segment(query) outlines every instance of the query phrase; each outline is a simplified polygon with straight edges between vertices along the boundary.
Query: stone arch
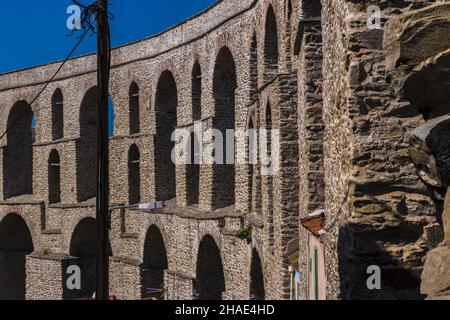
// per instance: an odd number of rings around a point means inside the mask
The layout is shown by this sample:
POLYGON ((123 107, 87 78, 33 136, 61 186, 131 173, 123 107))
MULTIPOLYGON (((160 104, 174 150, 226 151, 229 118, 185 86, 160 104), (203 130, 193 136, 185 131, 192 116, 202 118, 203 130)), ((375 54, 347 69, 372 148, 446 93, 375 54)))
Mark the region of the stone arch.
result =
POLYGON ((4 156, 3 163, 3 180, 4 198, 7 199, 18 196, 33 193, 33 145, 35 133, 34 124, 34 116, 30 105, 25 101, 18 101, 10 110, 7 122, 7 128, 9 128, 7 135, 7 144, 3 152, 4 156))
POLYGON ((33 242, 30 230, 22 217, 15 213, 12 213, 5 216, 0 222, 0 300, 24 300, 26 297, 26 256, 34 251, 33 242))
MULTIPOLYGON (((249 197, 249 208, 250 212, 261 213, 262 206, 261 185, 261 167, 259 159, 260 155, 260 136, 261 130, 260 118, 259 103, 253 108, 249 109, 246 122, 247 128, 253 128, 254 133, 253 136, 254 145, 253 150, 253 154, 254 156, 252 168, 248 168, 249 179, 252 179, 252 186, 248 185, 249 197)), ((251 156, 250 150, 252 146, 248 143, 251 139, 250 135, 249 135, 246 148, 248 156, 251 156)), ((247 163, 250 165, 249 160, 247 163)))
MULTIPOLYGON (((264 117, 265 129, 269 130, 273 129, 274 112, 270 101, 267 101, 266 104, 264 115, 264 117)), ((268 151, 269 152, 272 150, 268 148, 267 152, 268 151)), ((270 141, 268 138, 267 143, 270 143, 270 141)), ((269 135, 270 135, 270 131, 266 133, 269 135)))
POLYGON ((96 144, 97 134, 97 121, 98 117, 97 110, 97 87, 92 87, 85 94, 81 104, 80 113, 80 137, 77 143, 77 153, 76 157, 77 161, 77 199, 79 203, 95 197, 96 195, 96 153, 97 148, 96 144))
POLYGON ((75 258, 71 265, 77 265, 81 270, 81 290, 72 290, 72 299, 79 299, 92 297, 95 291, 96 256, 96 220, 93 218, 83 218, 78 224, 73 231, 69 251, 70 255, 75 258))
POLYGON ((270 117, 272 124, 273 129, 280 129, 280 119, 281 119, 279 106, 277 96, 278 98, 279 93, 276 88, 268 88, 264 93, 261 99, 264 102, 261 102, 260 122, 260 126, 265 129, 265 124, 268 116, 270 117))
POLYGON ((96 219, 91 217, 86 217, 79 221, 74 230, 71 239, 69 252, 71 256, 76 257, 94 257, 96 254, 96 219))
POLYGON ((156 127, 155 156, 155 179, 156 197, 158 201, 170 200, 176 197, 176 186, 175 165, 172 159, 172 151, 175 145, 172 139, 172 135, 177 125, 178 91, 176 81, 171 71, 166 70, 161 75, 158 82, 155 99, 156 127))
MULTIPOLYGON (((70 242, 69 249, 69 253, 72 258, 71 265, 77 265, 81 270, 81 290, 69 290, 64 286, 65 289, 63 295, 64 299, 83 299, 92 297, 95 291, 96 267, 97 240, 96 233, 96 219, 91 217, 87 217, 80 220, 73 231, 70 242)), ((112 250, 108 239, 109 255, 112 256, 112 250)), ((67 279, 63 279, 64 283, 67 279)))
MULTIPOLYGON (((321 1, 301 1, 300 4, 301 18, 297 26, 294 44, 293 54, 298 56, 302 48, 302 44, 305 33, 305 29, 309 29, 314 28, 314 24, 319 26, 315 28, 321 33, 321 26, 322 6, 321 1)), ((322 38, 318 41, 321 42, 322 38)))
MULTIPOLYGON (((235 45, 234 36, 228 32, 224 32, 219 35, 216 39, 214 49, 214 54, 212 55, 213 59, 212 58, 210 62, 214 63, 214 66, 218 65, 217 64, 217 58, 221 52, 225 51, 223 50, 228 50, 230 56, 233 60, 234 61, 238 61, 238 58, 236 49, 235 45), (215 56, 216 60, 213 60, 215 56)), ((211 70, 215 72, 215 69, 211 70)))
POLYGON ((198 59, 194 64, 192 71, 192 84, 191 82, 192 88, 192 118, 193 122, 201 120, 202 116, 202 70, 198 59))
MULTIPOLYGON (((199 225, 198 230, 197 238, 198 242, 201 242, 201 239, 205 238, 207 236, 212 237, 217 245, 221 252, 222 246, 221 232, 219 228, 215 227, 210 227, 212 226, 206 223, 203 223, 199 225)), ((198 255, 198 251, 194 253, 196 254, 194 255, 198 255)))
POLYGON ((200 166, 201 160, 200 147, 200 143, 195 131, 192 131, 190 135, 187 148, 189 156, 189 160, 187 164, 186 172, 187 176, 187 205, 195 205, 199 203, 200 174, 200 166))
POLYGON ((250 300, 265 300, 265 289, 263 269, 261 259, 259 253, 256 249, 253 249, 252 252, 250 270, 250 300))
POLYGON ((257 107, 253 107, 249 108, 247 113, 246 122, 245 122, 247 127, 249 126, 251 122, 252 122, 255 128, 258 128, 259 126, 258 113, 257 107))
POLYGON ((321 17, 322 5, 321 1, 301 1, 301 10, 303 19, 313 19, 321 17))
POLYGON ((139 149, 134 143, 130 148, 128 154, 128 186, 129 204, 137 204, 141 202, 141 169, 140 167, 141 157, 139 149))
POLYGON ((231 52, 228 47, 222 47, 217 56, 215 64, 213 80, 213 92, 215 111, 214 124, 214 128, 220 131, 224 137, 223 156, 223 164, 215 164, 213 178, 213 207, 216 208, 226 207, 235 203, 235 175, 234 154, 227 154, 227 144, 234 144, 234 140, 225 139, 228 130, 235 130, 235 104, 237 84, 237 79, 236 66, 231 52), (233 164, 227 164, 227 161, 233 160, 233 164))
MULTIPOLYGON (((141 79, 137 76, 132 76, 130 80, 131 82, 130 86, 125 88, 128 95, 128 102, 129 104, 131 84, 135 83, 138 89, 138 96, 133 99, 138 100, 139 110, 139 132, 134 134, 141 134, 145 132, 154 132, 152 124, 154 123, 152 119, 154 115, 153 110, 153 106, 154 102, 153 99, 152 84, 150 79, 148 80, 141 79)), ((130 122, 132 118, 128 117, 128 134, 132 135, 130 128, 130 122)), ((135 122, 136 126, 137 128, 138 121, 135 122)), ((128 105, 128 110, 129 112, 130 105, 128 105)), ((117 101, 121 100, 118 97, 117 101)))
MULTIPOLYGON (((149 296, 155 296, 154 289, 164 289, 164 273, 168 268, 168 261, 166 248, 162 234, 159 228, 155 225, 151 225, 147 232, 144 247, 143 262, 141 268, 141 284, 142 294, 144 297, 149 296)), ((156 294, 157 298, 162 298, 161 295, 156 294)))
MULTIPOLYGON (((273 192, 274 194, 273 175, 265 175, 266 189, 266 201, 268 229, 268 244, 273 247, 274 244, 274 203, 273 192)), ((264 115, 265 117, 264 121, 265 135, 265 155, 263 155, 266 159, 270 159, 272 156, 272 134, 274 114, 270 101, 267 101, 264 115)), ((273 163, 269 162, 264 165, 269 166, 273 163)))
POLYGON ((64 112, 63 95, 61 89, 57 88, 54 93, 52 97, 52 139, 53 141, 62 139, 64 136, 64 112))
POLYGON ((176 63, 175 63, 170 59, 165 60, 156 66, 152 74, 159 75, 159 77, 154 79, 153 80, 152 88, 153 87, 155 91, 154 93, 156 99, 157 92, 158 86, 161 80, 161 76, 170 74, 172 78, 173 76, 174 81, 177 85, 181 83, 185 77, 184 76, 180 71, 176 63))
POLYGON ((258 253, 263 263, 264 257, 264 256, 259 253, 264 252, 262 251, 263 243, 261 238, 260 240, 256 233, 253 233, 252 248, 252 250, 256 250, 258 253))
POLYGON ((286 64, 289 70, 292 66, 292 29, 293 31, 292 25, 293 5, 292 0, 287 0, 285 6, 284 25, 285 23, 284 38, 283 40, 284 44, 284 49, 286 60, 286 64))
MULTIPOLYGON (((140 234, 139 236, 142 241, 145 242, 146 237, 148 234, 148 232, 152 226, 156 227, 161 234, 164 244, 170 244, 171 238, 169 232, 167 228, 167 222, 165 218, 160 216, 155 216, 149 220, 144 223, 140 229, 140 234)), ((142 245, 140 249, 140 256, 143 260, 143 257, 145 253, 145 245, 142 245)), ((166 250, 168 250, 171 248, 167 245, 166 250)))
POLYGON ((259 88, 258 79, 258 49, 257 36, 255 31, 254 30, 251 37, 250 48, 250 80, 249 78, 250 84, 250 101, 254 101, 258 99, 258 93, 259 88))
POLYGON ((286 3, 286 12, 287 22, 290 22, 292 17, 293 11, 293 7, 292 0, 287 0, 286 3))
POLYGON ((216 243, 213 237, 207 234, 200 243, 198 251, 196 273, 195 292, 197 300, 221 300, 225 291, 225 280, 222 260, 219 248, 216 243))
POLYGON ((247 147, 246 149, 247 159, 246 159, 248 169, 247 173, 248 177, 248 196, 249 210, 252 211, 253 207, 253 202, 254 198, 253 195, 256 169, 257 153, 258 144, 257 141, 256 125, 254 116, 250 115, 249 118, 247 127, 248 137, 246 143, 247 147))
POLYGON ((268 81, 277 75, 279 66, 279 56, 278 33, 278 28, 276 15, 273 6, 269 4, 266 14, 265 24, 264 51, 264 80, 268 81))
POLYGON ((53 149, 49 155, 48 164, 48 200, 50 204, 61 203, 61 163, 60 156, 57 150, 53 149))
POLYGON ((138 85, 134 80, 129 87, 129 131, 131 135, 139 133, 141 131, 140 126, 140 90, 138 85))

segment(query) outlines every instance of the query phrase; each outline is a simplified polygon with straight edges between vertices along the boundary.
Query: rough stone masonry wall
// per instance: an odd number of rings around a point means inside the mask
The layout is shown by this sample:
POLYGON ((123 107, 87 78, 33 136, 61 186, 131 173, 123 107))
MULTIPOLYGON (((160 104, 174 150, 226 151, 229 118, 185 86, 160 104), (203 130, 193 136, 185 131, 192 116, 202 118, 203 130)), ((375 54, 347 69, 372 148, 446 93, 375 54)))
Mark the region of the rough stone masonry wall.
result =
POLYGON ((408 152, 408 133, 423 122, 423 116, 394 90, 395 79, 387 74, 383 46, 384 30, 368 30, 367 25, 368 14, 366 10, 369 4, 379 4, 383 12, 383 26, 386 21, 403 12, 418 9, 431 3, 424 1, 381 2, 323 1, 324 67, 324 114, 326 133, 324 145, 325 155, 325 178, 326 184, 325 201, 328 223, 324 240, 328 245, 327 259, 328 269, 328 292, 333 292, 332 297, 348 299, 355 298, 420 298, 420 277, 424 258, 428 250, 434 247, 440 232, 436 222, 441 210, 439 201, 433 196, 433 192, 419 178, 408 152), (366 271, 369 265, 381 266, 383 286, 381 291, 368 291, 366 285, 367 276, 366 271))
MULTIPOLYGON (((347 57, 346 50, 346 28, 344 19, 349 13, 347 5, 344 1, 323 1, 322 20, 323 48, 323 75, 324 79, 323 86, 323 115, 325 127, 324 148, 325 194, 325 206, 328 226, 335 226, 339 220, 348 216, 348 181, 351 168, 351 148, 352 148, 350 123, 346 106, 346 93, 347 71, 346 61, 347 57)), ((327 296, 332 299, 339 299, 340 287, 339 264, 337 250, 338 226, 329 230, 326 237, 327 243, 327 250, 325 255, 327 272, 327 296)))
MULTIPOLYGON (((393 86, 398 96, 404 101, 406 110, 411 109, 421 114, 423 121, 415 130, 411 132, 409 141, 410 147, 409 153, 416 166, 418 174, 424 182, 433 192, 433 198, 439 208, 437 212, 437 223, 427 228, 427 241, 433 249, 443 238, 442 230, 448 240, 448 190, 449 179, 448 134, 449 136, 448 118, 450 98, 449 78, 450 44, 449 38, 450 22, 450 3, 444 1, 425 8, 404 13, 388 22, 385 32, 384 47, 386 58, 386 69, 393 80, 393 86), (445 198, 444 209, 440 208, 445 198)), ((444 240, 438 247, 430 251, 426 257, 422 279, 421 292, 429 298, 448 298, 448 259, 449 255, 448 242, 444 240)))
MULTIPOLYGON (((271 179, 255 172, 253 190, 249 190, 248 166, 235 166, 235 203, 227 208, 216 208, 214 166, 204 165, 200 168, 199 205, 187 206, 188 180, 185 166, 176 167, 176 196, 163 211, 127 210, 113 214, 111 237, 111 291, 121 299, 137 299, 141 296, 147 234, 153 225, 159 230, 167 257, 167 270, 162 270, 170 298, 194 298, 199 246, 204 237, 212 237, 220 253, 223 268, 226 299, 247 299, 250 293, 250 266, 255 249, 261 258, 267 299, 289 298, 289 279, 286 251, 290 243, 300 238, 300 250, 304 252, 304 237, 299 232, 298 218, 321 208, 325 208, 327 223, 322 239, 326 246, 327 298, 419 298, 419 280, 425 254, 439 242, 441 228, 437 222, 442 202, 420 179, 409 155, 409 133, 425 122, 424 116, 395 87, 397 73, 387 71, 384 30, 367 30, 367 4, 379 4, 383 10, 383 24, 391 18, 433 3, 429 1, 372 1, 322 0, 321 20, 314 20, 319 3, 311 1, 257 0, 236 1, 226 0, 218 3, 201 14, 157 36, 113 49, 110 94, 115 107, 114 135, 111 145, 111 203, 120 204, 129 202, 128 152, 134 144, 140 152, 141 202, 155 201, 158 193, 156 160, 158 83, 163 74, 172 76, 177 87, 171 89, 172 101, 177 101, 177 127, 193 130, 195 120, 192 111, 192 71, 196 62, 200 63, 202 91, 201 127, 205 130, 213 127, 223 110, 216 110, 214 77, 218 55, 226 47, 232 57, 236 73, 234 127, 246 127, 251 114, 256 128, 266 128, 267 104, 271 105, 272 127, 280 130, 280 170, 271 179), (265 65, 266 15, 271 5, 275 17, 277 32, 272 32, 271 46, 278 44, 278 73, 273 75, 274 64, 265 65), (140 132, 131 134, 129 97, 132 82, 139 87, 140 132), (366 268, 374 263, 382 268, 383 290, 369 293, 366 287, 366 268), (249 225, 254 227, 251 243, 236 237, 236 233, 249 225), (245 215, 252 209, 257 219, 245 215), (313 19, 296 26, 306 17, 313 19), (292 37, 294 29, 302 37, 292 37)), ((82 142, 80 117, 82 101, 95 85, 95 55, 71 59, 32 108, 37 121, 36 142, 33 146, 33 189, 31 193, 0 202, 0 224, 8 214, 17 214, 30 231, 34 252, 27 257, 27 299, 72 297, 63 287, 66 265, 78 260, 72 256, 71 245, 77 227, 95 216, 93 199, 79 203, 79 194, 87 193, 83 185, 90 175, 75 161, 84 157, 78 148, 82 142), (48 158, 56 149, 61 159, 61 203, 49 205, 48 158), (53 141, 52 98, 58 87, 62 92, 64 107, 64 138, 53 141)), ((11 108, 19 101, 30 101, 60 64, 52 64, 0 75, 0 129, 5 130, 11 108)), ((0 179, 4 180, 4 159, 6 140, 0 143, 0 179)), ((5 195, 4 184, 0 183, 0 192, 5 195)), ((306 266, 304 256, 299 265, 306 266)), ((213 141, 206 139, 204 147, 213 141)))
MULTIPOLYGON (((200 169, 199 206, 187 208, 186 195, 189 185, 183 168, 177 168, 177 198, 164 213, 136 211, 114 212, 111 236, 111 289, 120 299, 138 299, 141 293, 141 272, 146 235, 151 225, 155 225, 162 233, 168 260, 167 280, 171 291, 180 282, 182 291, 173 298, 192 298, 193 290, 189 286, 196 279, 197 251, 201 240, 207 235, 213 236, 221 253, 225 280, 224 298, 248 299, 250 286, 250 266, 253 249, 257 250, 263 263, 262 267, 266 285, 267 298, 279 299, 288 297, 288 278, 285 251, 288 242, 297 236, 298 180, 296 91, 297 81, 290 64, 290 28, 288 22, 289 7, 284 0, 245 1, 221 1, 199 15, 157 36, 113 49, 110 93, 115 109, 114 136, 111 140, 111 204, 123 204, 129 201, 128 152, 134 144, 140 151, 141 202, 154 201, 157 195, 155 154, 159 151, 155 148, 157 122, 156 108, 159 78, 165 72, 171 74, 176 84, 177 106, 177 127, 193 129, 192 98, 192 69, 196 61, 200 63, 202 91, 201 125, 205 130, 214 124, 215 110, 213 81, 217 56, 222 48, 227 47, 232 56, 236 70, 235 128, 246 127, 251 105, 260 102, 261 109, 271 100, 278 127, 282 129, 282 168, 274 180, 273 200, 274 216, 273 224, 275 245, 267 244, 268 226, 255 225, 252 244, 235 237, 235 233, 253 222, 244 218, 250 206, 262 211, 263 205, 248 205, 248 183, 241 183, 242 168, 236 166, 235 204, 229 208, 211 212, 214 207, 213 168, 205 165, 200 169), (279 48, 278 75, 270 84, 265 83, 264 51, 265 21, 269 6, 273 6, 277 27, 276 40, 279 48), (129 123, 130 88, 133 82, 139 87, 140 132, 131 134, 129 123), (250 54, 254 33, 256 37, 258 93, 249 94, 254 86, 255 75, 250 75, 250 54)), ((83 125, 80 121, 86 110, 80 111, 83 101, 88 108, 96 108, 90 95, 95 91, 95 55, 88 55, 69 61, 32 107, 36 121, 36 142, 33 146, 33 193, 12 199, 4 198, 0 206, 0 214, 17 213, 26 221, 32 235, 34 252, 27 260, 27 266, 35 271, 29 273, 26 296, 31 299, 72 297, 64 288, 65 268, 77 258, 71 256, 71 245, 75 232, 79 226, 95 216, 91 189, 86 191, 86 184, 93 174, 82 168, 87 142, 82 135, 83 125), (49 204, 49 155, 55 152, 59 153, 61 168, 61 203, 49 204), (53 95, 58 89, 62 92, 64 128, 63 138, 53 139, 52 108, 53 95)), ((58 67, 59 62, 0 75, 0 110, 3 115, 0 128, 5 129, 9 112, 17 101, 30 101, 58 67)), ((266 187, 263 183, 252 191, 256 203, 266 187)), ((265 112, 257 109, 256 126, 260 126, 265 112)), ((3 181, 4 172, 0 169, 0 177, 3 181)), ((293 8, 299 8, 295 0, 293 8)))
MULTIPOLYGON (((300 155, 299 160, 299 217, 304 218, 316 212, 316 210, 324 208, 324 165, 323 152, 324 136, 323 113, 323 95, 322 91, 323 81, 323 66, 321 8, 316 2, 302 2, 302 16, 298 18, 297 35, 294 42, 294 54, 297 59, 296 64, 298 68, 298 107, 299 151, 300 155)), ((307 239, 306 229, 300 228, 299 235, 300 261, 307 261, 306 243, 307 239)), ((307 277, 303 277, 301 281, 300 296, 307 296, 307 277)), ((307 268, 302 268, 303 273, 307 274, 307 268)))

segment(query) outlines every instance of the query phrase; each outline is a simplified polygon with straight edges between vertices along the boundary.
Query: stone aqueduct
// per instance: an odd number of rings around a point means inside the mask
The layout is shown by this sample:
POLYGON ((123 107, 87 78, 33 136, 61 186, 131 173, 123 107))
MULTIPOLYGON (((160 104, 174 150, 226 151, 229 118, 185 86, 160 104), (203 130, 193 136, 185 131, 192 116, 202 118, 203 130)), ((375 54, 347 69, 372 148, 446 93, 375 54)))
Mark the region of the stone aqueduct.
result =
MULTIPOLYGON (((121 299, 139 299, 145 289, 165 284, 170 299, 264 299, 289 299, 288 251, 292 244, 299 243, 302 296, 306 296, 306 236, 298 221, 323 208, 328 221, 321 239, 325 245, 327 298, 418 297, 424 256, 442 240, 442 197, 421 180, 409 155, 408 134, 427 120, 443 114, 433 104, 401 89, 413 86, 424 62, 449 50, 426 35, 415 39, 429 48, 414 55, 408 50, 401 25, 385 21, 443 16, 450 10, 447 4, 430 1, 384 1, 382 7, 385 16, 382 29, 367 29, 367 4, 348 0, 223 0, 194 17, 158 35, 113 50, 110 94, 115 107, 114 135, 111 139, 111 204, 123 204, 167 200, 167 207, 159 210, 129 210, 115 212, 112 217, 111 244, 111 292, 121 299), (194 129, 194 124, 206 129, 269 128, 280 129, 280 170, 273 176, 261 176, 261 165, 174 165, 170 160, 172 149, 171 133, 176 128, 194 129), (367 292, 365 267, 375 264, 383 267, 384 290, 367 292), (249 225, 254 226, 250 242, 235 235, 249 225), (422 107, 430 107, 432 116, 425 116, 422 107)), ((0 299, 73 299, 92 294, 95 247, 95 134, 96 60, 93 54, 71 60, 32 107, 28 103, 59 66, 58 62, 0 75, 0 131, 15 124, 0 146, 0 195, 0 289, 0 299), (66 289, 67 266, 78 264, 84 273, 81 292, 66 289)))

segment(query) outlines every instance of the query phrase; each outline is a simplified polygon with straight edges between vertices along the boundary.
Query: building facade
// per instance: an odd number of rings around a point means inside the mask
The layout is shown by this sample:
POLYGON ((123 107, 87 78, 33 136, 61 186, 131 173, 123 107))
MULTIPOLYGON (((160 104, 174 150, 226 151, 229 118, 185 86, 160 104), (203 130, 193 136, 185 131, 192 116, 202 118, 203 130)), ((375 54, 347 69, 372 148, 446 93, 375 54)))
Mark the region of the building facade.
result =
MULTIPOLYGON (((450 4, 446 1, 405 0, 399 1, 301 0, 223 0, 188 20, 156 36, 113 49, 110 94, 115 109, 114 134, 110 139, 111 203, 116 205, 166 201, 165 209, 115 211, 112 217, 110 270, 111 292, 120 299, 140 299, 152 288, 165 288, 168 299, 290 299, 289 246, 298 242, 301 298, 310 298, 308 278, 307 232, 299 222, 319 210, 325 211, 326 223, 318 238, 324 250, 324 291, 327 299, 421 299, 422 273, 428 252, 445 243, 443 221, 446 180, 435 186, 423 175, 424 167, 411 155, 413 131, 449 113, 450 4), (211 157, 217 137, 211 129, 224 134, 229 130, 255 131, 254 139, 245 138, 244 159, 233 164, 181 164, 172 162, 172 151, 185 140, 171 138, 175 129, 186 130, 201 147, 201 156, 193 152, 190 157, 211 157), (280 166, 270 174, 265 174, 270 163, 249 162, 250 148, 260 161, 266 148, 275 154, 280 166), (367 289, 368 267, 376 265, 382 270, 382 290, 367 289), (277 144, 267 137, 277 131, 277 144), (372 5, 380 9, 379 21, 372 5)), ((28 104, 59 66, 58 62, 0 75, 0 131, 13 127, 0 143, 0 289, 0 299, 75 299, 93 295, 95 270, 96 55, 88 55, 70 60, 33 106, 28 104), (68 269, 75 264, 82 270, 82 290, 71 290, 67 287, 68 269)), ((432 296, 445 296, 445 290, 423 292, 432 296)))

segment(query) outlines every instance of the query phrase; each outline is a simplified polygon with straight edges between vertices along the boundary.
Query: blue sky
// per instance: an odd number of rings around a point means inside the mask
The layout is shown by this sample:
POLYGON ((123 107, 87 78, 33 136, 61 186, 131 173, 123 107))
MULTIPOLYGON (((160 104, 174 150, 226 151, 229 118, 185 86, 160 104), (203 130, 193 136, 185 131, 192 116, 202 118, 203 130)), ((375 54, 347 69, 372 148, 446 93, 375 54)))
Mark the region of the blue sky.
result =
MULTIPOLYGON (((66 36, 70 33, 66 26, 66 21, 69 16, 66 12, 68 6, 72 4, 72 0, 15 0, 11 1, 2 1, 0 13, 0 37, 2 44, 0 52, 0 73, 6 72, 65 58, 74 44, 75 38, 66 36)), ((212 4, 216 0, 110 0, 110 10, 114 15, 114 19, 111 23, 112 38, 113 46, 128 43, 160 32, 195 14, 212 4)), ((86 39, 75 55, 81 55, 95 50, 95 36, 86 39)), ((79 0, 86 5, 94 0, 79 0)))
MULTIPOLYGON (((0 52, 0 73, 16 70, 53 61, 64 59, 73 47, 77 39, 71 36, 66 24, 68 18, 67 7, 73 4, 71 0, 14 0, 12 1, 2 1, 0 13, 0 37, 2 44, 0 52)), ((158 33, 192 16, 211 5, 216 0, 109 0, 111 13, 115 16, 111 23, 112 46, 116 46, 144 38, 158 33)), ((96 51, 96 37, 92 36, 86 38, 73 56, 77 56, 96 51)), ((113 108, 110 108, 110 134, 112 134, 113 108)), ((80 3, 87 4, 95 0, 79 0, 80 3)))

